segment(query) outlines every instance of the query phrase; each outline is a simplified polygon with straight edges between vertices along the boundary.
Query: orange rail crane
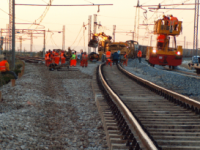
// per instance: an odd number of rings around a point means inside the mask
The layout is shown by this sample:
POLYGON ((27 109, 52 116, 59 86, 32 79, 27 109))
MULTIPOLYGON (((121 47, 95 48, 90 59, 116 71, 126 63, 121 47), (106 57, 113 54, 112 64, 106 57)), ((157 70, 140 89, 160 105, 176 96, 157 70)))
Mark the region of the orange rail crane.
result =
POLYGON ((177 46, 176 43, 176 36, 180 35, 180 34, 182 30, 182 21, 176 21, 161 19, 160 19, 156 21, 154 25, 154 34, 159 36, 158 37, 157 40, 158 40, 157 45, 154 47, 150 46, 147 48, 146 55, 146 59, 151 66, 158 65, 164 66, 168 65, 170 69, 171 67, 173 70, 175 66, 181 65, 182 61, 182 55, 183 53, 182 46, 177 46))

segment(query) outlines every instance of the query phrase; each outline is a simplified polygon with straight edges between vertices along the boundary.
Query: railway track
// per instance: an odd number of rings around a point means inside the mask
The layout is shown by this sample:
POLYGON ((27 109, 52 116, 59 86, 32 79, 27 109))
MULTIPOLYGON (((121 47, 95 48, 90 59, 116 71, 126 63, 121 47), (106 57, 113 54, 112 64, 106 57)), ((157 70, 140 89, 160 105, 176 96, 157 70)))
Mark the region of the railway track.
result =
MULTIPOLYGON (((124 145, 124 149, 144 149, 151 150, 155 149, 170 150, 200 150, 200 120, 199 116, 200 112, 200 102, 194 100, 154 84, 138 77, 126 71, 120 66, 112 66, 114 67, 100 65, 98 69, 98 73, 97 77, 99 85, 105 96, 114 117, 112 124, 117 126, 115 129, 122 132, 115 132, 123 141, 124 145)), ((112 148, 112 140, 110 140, 111 150, 112 148)), ((104 109, 108 111, 108 108, 104 109)))
MULTIPOLYGON (((181 70, 175 69, 170 69, 167 67, 163 67, 163 69, 162 69, 155 67, 154 66, 155 69, 165 71, 171 71, 175 73, 180 75, 189 77, 193 78, 200 79, 200 75, 195 73, 181 70)), ((142 62, 142 63, 151 67, 151 66, 142 62)))
POLYGON ((24 57, 18 56, 17 58, 21 60, 24 60, 25 62, 34 63, 38 63, 44 61, 44 58, 42 57, 27 57, 29 56, 24 57))

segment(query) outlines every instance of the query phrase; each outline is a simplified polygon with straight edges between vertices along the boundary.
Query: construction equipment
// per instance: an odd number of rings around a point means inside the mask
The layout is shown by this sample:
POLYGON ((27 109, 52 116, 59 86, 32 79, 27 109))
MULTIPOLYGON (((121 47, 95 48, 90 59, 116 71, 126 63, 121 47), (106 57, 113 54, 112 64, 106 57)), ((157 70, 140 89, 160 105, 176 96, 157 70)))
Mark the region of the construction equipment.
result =
POLYGON ((107 35, 103 32, 102 33, 98 33, 94 34, 93 35, 92 39, 90 40, 88 46, 90 47, 97 48, 98 46, 99 60, 100 58, 103 62, 105 57, 104 57, 106 52, 109 50, 112 52, 110 53, 118 52, 119 50, 121 55, 122 55, 126 53, 128 56, 129 57, 134 57, 135 55, 135 46, 133 45, 137 44, 138 46, 138 42, 136 41, 132 41, 132 40, 124 42, 113 42, 111 41, 112 37, 107 35))
POLYGON ((156 21, 154 25, 154 34, 157 35, 161 35, 166 37, 163 40, 164 43, 160 46, 158 41, 157 46, 153 47, 147 47, 146 55, 146 59, 151 66, 158 65, 164 66, 167 65, 174 70, 175 66, 181 65, 182 61, 182 55, 183 53, 182 46, 177 46, 176 43, 176 36, 180 35, 182 28, 182 22, 180 21, 172 21, 166 22, 166 20, 162 19, 160 19, 156 21))

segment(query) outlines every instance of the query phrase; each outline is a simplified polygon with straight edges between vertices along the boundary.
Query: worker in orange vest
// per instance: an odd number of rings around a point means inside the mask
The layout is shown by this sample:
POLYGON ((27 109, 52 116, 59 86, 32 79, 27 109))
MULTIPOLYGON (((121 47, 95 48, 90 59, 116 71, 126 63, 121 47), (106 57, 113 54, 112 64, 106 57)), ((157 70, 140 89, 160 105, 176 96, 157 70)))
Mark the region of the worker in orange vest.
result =
POLYGON ((64 51, 62 51, 60 56, 61 58, 61 64, 65 64, 66 60, 65 56, 64 51))
POLYGON ((167 26, 169 25, 169 21, 170 21, 169 17, 168 17, 164 15, 163 14, 164 25, 167 26))
POLYGON ((106 64, 107 66, 110 62, 110 66, 112 66, 111 53, 111 51, 109 49, 106 53, 106 59, 107 59, 106 64))
POLYGON ((139 63, 141 63, 142 53, 142 51, 140 49, 137 54, 138 60, 139 58, 139 63))
POLYGON ((5 56, 4 59, 5 60, 0 61, 0 72, 3 74, 9 74, 13 75, 15 79, 17 79, 17 75, 14 73, 16 72, 10 71, 9 66, 9 64, 5 56))
POLYGON ((157 38, 157 45, 158 49, 162 49, 163 48, 166 36, 164 34, 160 34, 157 38))
POLYGON ((82 63, 82 67, 87 67, 88 65, 88 56, 86 52, 85 51, 82 55, 81 59, 82 63))
POLYGON ((124 55, 123 58, 124 56, 123 65, 125 65, 127 66, 128 59, 127 56, 126 51, 124 55))
POLYGON ((174 29, 175 31, 178 25, 178 21, 177 17, 175 17, 172 15, 170 15, 170 25, 173 26, 174 26, 174 29))
POLYGON ((55 64, 59 65, 60 60, 60 56, 58 51, 57 50, 54 54, 54 60, 55 64))
POLYGON ((46 52, 45 55, 45 64, 47 67, 47 58, 48 52, 46 52))

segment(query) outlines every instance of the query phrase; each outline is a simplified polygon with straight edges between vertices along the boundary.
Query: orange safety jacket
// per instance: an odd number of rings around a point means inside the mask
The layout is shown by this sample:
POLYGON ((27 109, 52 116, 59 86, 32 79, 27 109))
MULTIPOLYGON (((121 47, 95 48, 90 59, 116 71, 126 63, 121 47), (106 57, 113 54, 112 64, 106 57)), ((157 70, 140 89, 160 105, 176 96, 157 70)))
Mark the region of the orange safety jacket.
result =
POLYGON ((64 54, 65 53, 61 53, 61 59, 65 59, 64 54))
POLYGON ((157 41, 161 43, 164 43, 165 37, 165 35, 160 35, 157 37, 157 41))
POLYGON ((46 53, 45 56, 45 60, 49 60, 49 57, 50 53, 46 53))
POLYGON ((106 57, 108 60, 111 56, 111 53, 112 52, 108 51, 106 53, 106 57))
POLYGON ((178 23, 178 19, 176 17, 172 17, 170 18, 171 26, 174 22, 174 25, 177 25, 178 23))
POLYGON ((6 63, 8 63, 7 60, 4 60, 0 62, 0 72, 5 72, 6 70, 6 63))
POLYGON ((142 57, 142 52, 139 50, 137 54, 137 57, 142 57))
POLYGON ((88 59, 88 55, 86 54, 87 55, 83 54, 82 53, 82 58, 83 60, 87 60, 88 59))
POLYGON ((127 59, 127 54, 124 54, 124 58, 127 59))
POLYGON ((54 59, 56 64, 59 64, 60 58, 59 54, 56 52, 54 55, 54 59))

